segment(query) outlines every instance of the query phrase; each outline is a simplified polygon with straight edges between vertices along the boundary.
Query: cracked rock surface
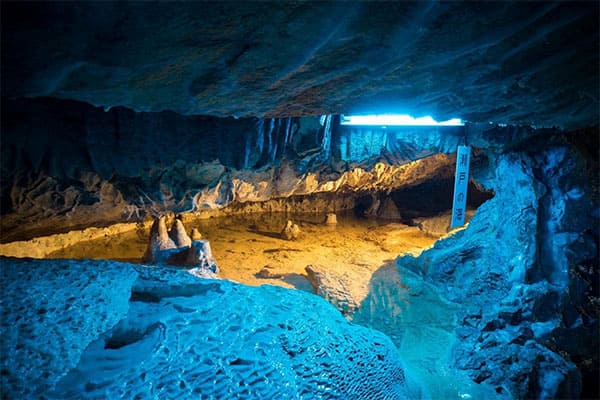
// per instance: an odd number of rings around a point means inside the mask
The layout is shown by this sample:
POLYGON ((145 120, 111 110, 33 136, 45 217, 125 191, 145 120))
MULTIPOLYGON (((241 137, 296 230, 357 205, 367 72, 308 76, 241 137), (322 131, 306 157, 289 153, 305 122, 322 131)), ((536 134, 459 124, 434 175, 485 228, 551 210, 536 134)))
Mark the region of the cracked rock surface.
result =
POLYGON ((2 76, 3 95, 11 97, 47 96, 84 101, 102 107, 126 106, 138 111, 175 111, 179 113, 221 116, 291 116, 378 111, 382 109, 405 109, 414 115, 434 115, 439 121, 459 116, 470 121, 578 128, 598 124, 598 2, 499 2, 495 3, 353 2, 248 2, 156 4, 116 3, 49 3, 33 4, 3 3, 2 76))

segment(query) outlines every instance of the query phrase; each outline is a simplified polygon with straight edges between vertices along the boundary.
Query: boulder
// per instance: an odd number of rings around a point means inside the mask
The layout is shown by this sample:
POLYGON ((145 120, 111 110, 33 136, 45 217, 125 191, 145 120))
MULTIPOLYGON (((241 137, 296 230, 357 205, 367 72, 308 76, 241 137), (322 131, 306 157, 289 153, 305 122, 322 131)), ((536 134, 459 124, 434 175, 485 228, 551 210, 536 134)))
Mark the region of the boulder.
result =
POLYGON ((0 381, 4 398, 95 399, 132 398, 220 398, 289 399, 304 397, 346 399, 421 399, 423 389, 412 376, 391 340, 379 332, 349 323, 323 300, 308 293, 271 286, 252 287, 231 282, 199 279, 179 269, 166 266, 150 267, 108 261, 22 260, 2 258, 0 272, 3 305, 0 331, 2 356, 0 381))

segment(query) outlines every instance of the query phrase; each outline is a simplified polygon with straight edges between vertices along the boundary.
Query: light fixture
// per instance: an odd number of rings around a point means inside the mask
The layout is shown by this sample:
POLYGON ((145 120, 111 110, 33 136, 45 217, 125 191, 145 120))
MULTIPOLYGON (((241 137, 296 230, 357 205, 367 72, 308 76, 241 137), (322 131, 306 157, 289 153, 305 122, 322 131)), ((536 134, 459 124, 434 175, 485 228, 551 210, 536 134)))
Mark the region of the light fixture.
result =
POLYGON ((454 118, 446 121, 438 122, 434 120, 431 116, 426 116, 417 118, 404 114, 382 114, 378 115, 359 115, 351 116, 341 115, 341 125, 352 125, 375 126, 463 126, 464 124, 460 118, 454 118))

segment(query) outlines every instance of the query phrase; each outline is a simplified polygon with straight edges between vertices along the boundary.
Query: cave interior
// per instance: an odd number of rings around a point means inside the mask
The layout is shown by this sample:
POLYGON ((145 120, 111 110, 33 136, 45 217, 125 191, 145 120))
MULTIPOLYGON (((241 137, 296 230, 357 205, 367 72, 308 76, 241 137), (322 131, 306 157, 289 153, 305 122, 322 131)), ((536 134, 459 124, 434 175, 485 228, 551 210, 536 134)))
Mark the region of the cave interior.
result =
POLYGON ((263 2, 2 2, 0 174, 0 393, 3 399, 191 398, 222 399, 600 399, 599 133, 600 113, 600 2, 360 2, 267 1, 263 2))

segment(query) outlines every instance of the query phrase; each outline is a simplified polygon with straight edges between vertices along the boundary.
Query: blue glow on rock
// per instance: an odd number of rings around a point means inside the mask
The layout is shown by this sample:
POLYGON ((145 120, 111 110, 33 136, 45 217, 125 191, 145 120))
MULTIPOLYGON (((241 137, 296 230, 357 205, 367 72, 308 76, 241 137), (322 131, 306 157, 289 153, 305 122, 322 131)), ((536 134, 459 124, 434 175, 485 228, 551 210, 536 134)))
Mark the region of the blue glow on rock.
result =
POLYGON ((375 126, 463 126, 464 124, 460 118, 453 118, 449 120, 440 122, 434 120, 431 116, 427 116, 416 118, 406 114, 382 114, 380 115, 368 115, 348 116, 342 115, 341 121, 341 125, 352 125, 375 126))

